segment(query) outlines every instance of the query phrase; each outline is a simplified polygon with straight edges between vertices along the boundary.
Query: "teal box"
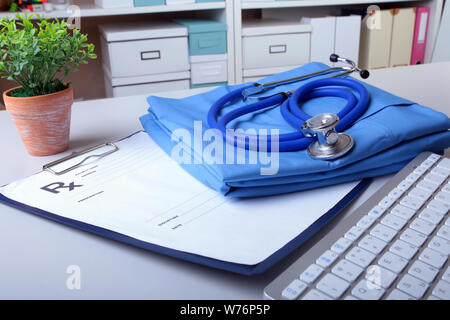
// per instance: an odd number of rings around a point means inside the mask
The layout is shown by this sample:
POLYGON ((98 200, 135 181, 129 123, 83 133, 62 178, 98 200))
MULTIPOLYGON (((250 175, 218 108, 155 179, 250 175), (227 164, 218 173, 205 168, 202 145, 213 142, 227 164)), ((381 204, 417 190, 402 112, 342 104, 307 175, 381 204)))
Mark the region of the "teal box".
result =
POLYGON ((150 6, 161 5, 165 5, 165 0, 134 0, 134 6, 150 6))
POLYGON ((188 28, 188 33, 189 51, 190 55, 199 55, 222 54, 227 52, 227 27, 225 23, 211 20, 189 19, 177 19, 173 21, 188 28))

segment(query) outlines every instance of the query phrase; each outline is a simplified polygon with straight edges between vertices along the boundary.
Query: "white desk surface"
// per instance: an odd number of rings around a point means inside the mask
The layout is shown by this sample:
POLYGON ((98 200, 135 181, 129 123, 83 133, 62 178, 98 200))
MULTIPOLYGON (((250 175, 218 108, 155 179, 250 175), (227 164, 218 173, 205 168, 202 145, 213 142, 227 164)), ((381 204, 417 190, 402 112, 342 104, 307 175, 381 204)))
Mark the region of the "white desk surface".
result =
MULTIPOLYGON (((256 277, 245 277, 185 262, 139 249, 58 224, 42 218, 0 205, 0 299, 129 299, 260 299, 265 286, 317 239, 312 240, 266 273, 256 277), (68 275, 65 271, 69 265, 78 265, 81 269, 81 290, 70 290, 65 286, 68 275)), ((76 102, 73 107, 70 151, 51 157, 34 157, 27 155, 9 115, 6 111, 0 111, 0 145, 1 155, 0 186, 40 171, 42 165, 71 152, 105 141, 114 141, 141 129, 138 117, 146 112, 147 106, 145 95, 121 98, 76 102)), ((393 93, 441 111, 450 114, 450 62, 372 71, 368 82, 393 93)), ((385 177, 377 179, 352 206, 347 213, 364 201, 386 181, 385 177)), ((164 94, 165 96, 180 97, 203 91, 195 90, 164 94)))

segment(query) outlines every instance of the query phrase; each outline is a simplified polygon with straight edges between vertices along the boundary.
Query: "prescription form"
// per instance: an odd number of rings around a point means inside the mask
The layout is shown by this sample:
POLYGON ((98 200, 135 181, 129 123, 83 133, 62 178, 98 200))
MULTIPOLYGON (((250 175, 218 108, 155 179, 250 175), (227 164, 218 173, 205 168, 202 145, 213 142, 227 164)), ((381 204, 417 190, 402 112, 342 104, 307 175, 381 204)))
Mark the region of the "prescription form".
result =
MULTIPOLYGON (((169 248, 233 263, 252 265, 258 264, 300 234, 338 202, 359 183, 355 182, 317 189, 281 195, 248 199, 228 198, 205 186, 187 173, 144 132, 139 132, 116 143, 119 150, 105 157, 88 161, 82 166, 60 176, 44 171, 0 188, 0 193, 13 200, 61 216, 103 228, 143 241, 169 248)), ((75 158, 61 165, 69 166, 81 160, 75 158)))

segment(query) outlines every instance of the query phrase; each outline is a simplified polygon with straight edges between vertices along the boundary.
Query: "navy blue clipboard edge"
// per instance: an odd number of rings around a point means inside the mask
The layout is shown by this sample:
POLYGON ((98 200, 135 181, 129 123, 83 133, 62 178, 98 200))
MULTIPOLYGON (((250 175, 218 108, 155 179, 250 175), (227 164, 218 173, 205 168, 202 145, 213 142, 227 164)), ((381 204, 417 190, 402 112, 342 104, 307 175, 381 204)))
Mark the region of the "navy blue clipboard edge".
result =
POLYGON ((66 225, 81 230, 147 250, 203 265, 245 275, 255 275, 263 273, 292 252, 317 232, 340 213, 369 186, 372 180, 371 177, 363 180, 356 186, 332 208, 317 220, 304 231, 277 251, 261 262, 255 265, 248 265, 233 263, 168 248, 143 241, 103 228, 75 220, 63 217, 16 201, 6 197, 0 193, 0 202, 17 209, 43 217, 66 225))

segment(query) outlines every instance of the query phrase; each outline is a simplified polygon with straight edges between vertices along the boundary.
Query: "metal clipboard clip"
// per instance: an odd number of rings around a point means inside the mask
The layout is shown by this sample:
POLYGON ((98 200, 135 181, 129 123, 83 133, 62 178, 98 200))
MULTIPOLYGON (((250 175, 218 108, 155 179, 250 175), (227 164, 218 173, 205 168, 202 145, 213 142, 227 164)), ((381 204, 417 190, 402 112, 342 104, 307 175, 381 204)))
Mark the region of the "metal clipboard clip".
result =
POLYGON ((77 168, 81 166, 88 160, 94 158, 98 158, 98 159, 102 158, 119 150, 119 149, 115 144, 110 142, 106 142, 77 152, 73 152, 73 153, 60 159, 54 161, 44 165, 43 168, 44 171, 47 171, 55 175, 62 175, 77 168), (56 171, 51 168, 55 166, 66 161, 87 153, 103 147, 112 147, 112 149, 107 151, 100 154, 96 154, 90 155, 86 157, 81 161, 65 169, 60 171, 56 171))

